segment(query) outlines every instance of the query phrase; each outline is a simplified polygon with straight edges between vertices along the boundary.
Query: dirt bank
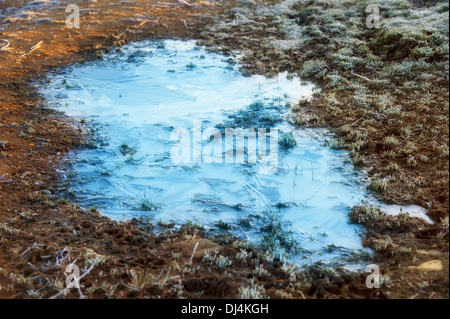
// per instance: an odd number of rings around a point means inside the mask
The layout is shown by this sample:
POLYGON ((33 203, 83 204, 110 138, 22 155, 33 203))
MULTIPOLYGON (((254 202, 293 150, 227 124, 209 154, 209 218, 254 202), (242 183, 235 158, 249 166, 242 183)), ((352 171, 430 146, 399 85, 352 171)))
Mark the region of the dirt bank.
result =
MULTIPOLYGON (((102 0, 77 2, 81 10, 81 29, 65 28, 65 7, 71 1, 60 1, 55 5, 44 2, 34 2, 46 7, 32 7, 25 1, 0 2, 1 39, 9 40, 7 51, 0 51, 0 298, 77 298, 81 294, 75 289, 65 289, 66 267, 74 262, 86 274, 82 281, 82 295, 93 298, 227 298, 250 297, 291 298, 443 298, 448 297, 448 184, 448 173, 448 129, 448 103, 441 106, 448 93, 448 79, 431 78, 432 86, 440 89, 430 93, 428 109, 416 108, 406 103, 422 98, 423 92, 399 97, 396 103, 408 109, 408 119, 395 117, 412 128, 411 138, 417 150, 428 149, 414 158, 427 154, 429 161, 418 168, 406 165, 409 157, 397 156, 391 162, 381 155, 388 151, 401 151, 382 144, 386 136, 396 135, 402 146, 408 142, 388 117, 379 123, 371 121, 374 115, 356 106, 348 109, 344 106, 351 105, 340 86, 333 92, 327 79, 332 73, 326 72, 314 78, 325 87, 321 95, 296 110, 308 125, 327 125, 338 128, 349 124, 354 131, 368 132, 362 140, 362 134, 346 132, 343 143, 349 147, 357 141, 363 143, 361 154, 366 160, 359 164, 372 175, 379 173, 382 179, 386 164, 391 169, 398 165, 406 178, 418 180, 412 189, 407 182, 392 182, 382 195, 393 201, 425 204, 432 201, 431 216, 438 222, 431 227, 407 218, 384 219, 366 207, 356 209, 352 215, 352 221, 364 224, 368 230, 364 240, 377 251, 374 262, 378 263, 384 276, 384 285, 379 289, 367 289, 365 285, 366 274, 351 274, 341 270, 326 270, 315 266, 300 272, 281 261, 275 260, 228 237, 203 239, 202 230, 188 225, 178 232, 167 231, 165 235, 156 236, 148 232, 153 226, 134 221, 119 223, 100 216, 96 210, 87 211, 59 197, 61 185, 57 172, 68 149, 84 145, 83 133, 78 125, 61 115, 47 109, 32 83, 46 81, 45 74, 68 64, 99 58, 109 49, 138 39, 181 38, 200 38, 213 49, 224 51, 239 49, 248 53, 244 58, 248 72, 274 73, 284 70, 299 72, 310 59, 328 58, 315 43, 285 51, 284 55, 267 49, 265 41, 286 39, 287 32, 275 18, 290 18, 288 14, 276 11, 279 1, 260 1, 256 7, 252 1, 224 2, 192 1, 188 2, 139 0, 117 4, 102 0), (441 270, 427 271, 409 267, 434 260, 441 270), (337 103, 329 112, 323 107, 330 103, 332 92, 337 103), (441 151, 444 156, 432 156, 441 145, 446 145, 441 151)), ((343 74, 356 80, 354 73, 369 78, 374 74, 358 67, 343 74)), ((283 9, 301 14, 307 9, 306 5, 283 9)), ((379 89, 393 93, 397 81, 379 89)), ((327 69, 336 69, 340 67, 329 61, 327 69)), ((394 59, 395 55, 388 55, 386 59, 394 59)))

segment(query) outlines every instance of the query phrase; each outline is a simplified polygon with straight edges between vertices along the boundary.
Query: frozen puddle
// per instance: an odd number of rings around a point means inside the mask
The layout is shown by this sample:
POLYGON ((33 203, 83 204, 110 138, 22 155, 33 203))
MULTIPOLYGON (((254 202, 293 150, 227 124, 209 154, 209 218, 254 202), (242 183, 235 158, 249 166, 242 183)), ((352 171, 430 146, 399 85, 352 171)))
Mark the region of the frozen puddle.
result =
POLYGON ((359 253, 363 252, 357 226, 347 224, 348 209, 364 200, 373 201, 358 180, 345 152, 332 150, 324 145, 325 136, 317 131, 296 130, 288 124, 289 103, 295 104, 301 97, 312 95, 312 85, 302 85, 299 79, 287 79, 285 75, 272 80, 261 76, 244 77, 223 55, 208 53, 196 47, 195 42, 170 41, 157 44, 144 42, 122 48, 122 52, 109 53, 102 61, 76 66, 59 75, 54 75, 44 92, 50 102, 72 116, 87 122, 88 127, 95 129, 95 139, 90 148, 79 150, 72 154, 73 170, 65 175, 71 180, 71 192, 77 202, 87 207, 96 206, 106 215, 117 220, 129 219, 139 216, 149 216, 152 222, 162 221, 180 224, 190 221, 220 230, 229 228, 243 240, 265 243, 269 249, 279 250, 283 247, 289 250, 294 260, 299 264, 315 262, 348 262, 347 257, 357 259, 359 253), (213 144, 223 146, 225 152, 234 148, 231 141, 214 134, 219 129, 224 133, 224 128, 235 128, 236 143, 242 137, 246 144, 244 163, 222 163, 222 153, 207 152, 212 163, 198 160, 198 149, 213 144), (248 127, 273 129, 266 136, 266 146, 279 146, 276 153, 260 155, 256 163, 249 160, 251 146, 245 136, 248 127), (288 150, 274 142, 276 131, 282 137, 283 133, 293 132, 297 145, 288 150), (180 159, 181 147, 192 145, 188 163, 180 159), (201 144, 196 144, 193 130, 203 132, 201 144), (191 136, 182 141, 182 130, 191 136))

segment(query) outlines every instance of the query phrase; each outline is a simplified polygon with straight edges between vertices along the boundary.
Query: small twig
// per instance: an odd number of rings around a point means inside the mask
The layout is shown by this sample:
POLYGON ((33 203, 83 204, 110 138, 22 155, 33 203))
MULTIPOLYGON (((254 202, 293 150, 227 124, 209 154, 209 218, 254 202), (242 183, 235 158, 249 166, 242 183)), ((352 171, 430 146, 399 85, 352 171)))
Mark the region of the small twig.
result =
POLYGON ((367 110, 362 117, 361 117, 349 126, 353 126, 356 125, 359 121, 365 117, 368 112, 367 110))
POLYGON ((28 265, 35 270, 37 270, 37 269, 34 265, 29 262, 28 261, 28 265))
POLYGON ((1 176, 0 177, 0 183, 11 183, 14 181, 7 179, 6 180, 6 176, 10 173, 6 173, 1 176))
POLYGON ((148 20, 146 20, 142 22, 138 25, 141 26, 142 26, 148 22, 148 20))
POLYGON ((178 0, 179 3, 182 4, 186 5, 190 7, 194 6, 194 4, 192 4, 184 0, 178 0))
POLYGON ((242 14, 238 14, 237 12, 234 22, 237 25, 250 24, 257 24, 259 23, 255 21, 251 19, 242 14))
POLYGON ((354 72, 352 69, 351 74, 365 80, 369 82, 370 82, 374 81, 369 79, 368 78, 355 73, 354 72))
POLYGON ((333 41, 337 43, 338 45, 343 46, 344 46, 344 45, 340 43, 340 42, 333 38, 331 38, 324 34, 325 38, 326 38, 330 41, 333 41))
POLYGON ((191 264, 193 260, 193 259, 199 244, 199 242, 197 242, 194 248, 191 258, 190 259, 191 264))
POLYGON ((96 265, 97 267, 97 263, 95 263, 91 265, 89 269, 85 272, 78 278, 78 282, 91 272, 96 265))
POLYGON ((244 230, 239 226, 239 227, 242 232, 246 237, 249 242, 250 238, 244 230))
POLYGON ((61 292, 60 292, 58 293, 57 294, 50 297, 48 298, 51 299, 56 299, 64 294, 61 292))
POLYGON ((27 55, 32 53, 34 51, 40 48, 43 42, 44 41, 41 41, 35 45, 31 48, 30 52, 26 53, 21 55, 20 57, 23 57, 27 55))
POLYGON ((32 47, 30 53, 39 48, 40 48, 43 42, 44 41, 40 41, 40 42, 36 44, 36 45, 32 47))
POLYGON ((257 178, 264 188, 268 188, 267 187, 263 181, 255 174, 254 176, 257 178))
POLYGON ((29 247, 19 256, 23 256, 24 255, 32 249, 29 247))

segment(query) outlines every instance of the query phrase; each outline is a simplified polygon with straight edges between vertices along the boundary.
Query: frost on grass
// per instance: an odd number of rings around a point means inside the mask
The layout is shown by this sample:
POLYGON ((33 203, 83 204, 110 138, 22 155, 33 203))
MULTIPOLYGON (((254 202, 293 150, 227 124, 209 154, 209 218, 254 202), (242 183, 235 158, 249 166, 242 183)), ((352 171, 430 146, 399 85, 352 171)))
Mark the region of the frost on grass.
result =
POLYGON ((219 254, 219 252, 217 251, 210 252, 209 250, 205 250, 202 261, 206 263, 209 263, 209 265, 216 265, 221 269, 228 267, 232 265, 232 260, 225 256, 219 254))
POLYGON ((263 286, 256 283, 255 282, 253 278, 249 279, 247 283, 242 285, 239 289, 239 293, 240 299, 265 299, 267 298, 265 290, 263 286))

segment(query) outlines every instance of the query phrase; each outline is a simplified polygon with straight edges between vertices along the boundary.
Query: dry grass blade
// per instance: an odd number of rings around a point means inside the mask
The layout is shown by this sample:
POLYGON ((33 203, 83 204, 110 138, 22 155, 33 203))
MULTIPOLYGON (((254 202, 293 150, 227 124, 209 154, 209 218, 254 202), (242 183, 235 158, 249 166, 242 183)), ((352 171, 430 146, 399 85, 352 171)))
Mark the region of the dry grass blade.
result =
POLYGON ((32 53, 34 51, 38 49, 42 46, 43 41, 38 42, 36 45, 35 45, 32 47, 28 53, 25 53, 20 56, 21 58, 32 53))

